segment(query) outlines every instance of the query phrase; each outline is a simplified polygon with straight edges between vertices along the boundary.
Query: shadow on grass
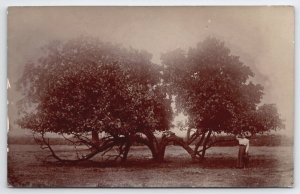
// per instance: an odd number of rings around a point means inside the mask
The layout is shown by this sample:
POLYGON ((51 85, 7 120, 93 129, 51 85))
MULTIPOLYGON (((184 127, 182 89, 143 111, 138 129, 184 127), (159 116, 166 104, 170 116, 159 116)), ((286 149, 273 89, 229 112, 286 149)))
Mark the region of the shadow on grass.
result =
MULTIPOLYGON (((221 169, 232 168, 236 168, 237 160, 236 158, 230 157, 215 157, 211 158, 207 158, 203 161, 200 163, 201 167, 211 169, 221 169)), ((275 167, 277 162, 275 159, 257 158, 251 158, 248 165, 248 168, 271 168, 275 167)))
MULTIPOLYGON (((78 163, 65 163, 67 164, 59 163, 55 163, 49 162, 42 164, 49 167, 51 166, 56 167, 64 166, 80 168, 92 168, 90 167, 99 168, 133 168, 137 169, 142 168, 140 169, 163 168, 175 168, 192 167, 210 169, 231 169, 236 168, 237 159, 232 157, 215 157, 205 158, 204 160, 200 161, 193 162, 189 159, 175 158, 168 157, 162 162, 158 162, 151 159, 142 159, 132 158, 122 163, 118 161, 99 161, 91 160, 85 161, 78 163)), ((252 157, 249 162, 248 168, 274 168, 278 162, 275 159, 257 158, 252 157)))

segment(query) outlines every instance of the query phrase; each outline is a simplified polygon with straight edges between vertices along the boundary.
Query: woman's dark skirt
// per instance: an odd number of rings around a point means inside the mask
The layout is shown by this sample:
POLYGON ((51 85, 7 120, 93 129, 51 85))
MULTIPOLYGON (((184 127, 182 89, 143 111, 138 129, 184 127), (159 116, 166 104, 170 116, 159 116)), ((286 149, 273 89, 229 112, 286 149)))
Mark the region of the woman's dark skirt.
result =
POLYGON ((244 145, 239 145, 239 150, 238 157, 237 168, 242 168, 246 167, 246 160, 245 162, 246 156, 246 146, 244 145))

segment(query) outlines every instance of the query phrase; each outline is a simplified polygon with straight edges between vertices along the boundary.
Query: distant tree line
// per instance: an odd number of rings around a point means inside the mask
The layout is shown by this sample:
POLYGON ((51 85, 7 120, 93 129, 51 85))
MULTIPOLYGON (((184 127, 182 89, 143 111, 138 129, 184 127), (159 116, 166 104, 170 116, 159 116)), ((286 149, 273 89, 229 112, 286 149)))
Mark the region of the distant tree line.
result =
MULTIPOLYGON (((275 134, 259 134, 254 137, 251 137, 251 146, 293 146, 293 138, 288 136, 275 134)), ((8 145, 12 146, 15 145, 36 145, 36 141, 30 136, 9 136, 8 139, 8 145)), ((214 147, 223 147, 236 146, 237 142, 236 141, 232 141, 232 136, 230 135, 223 135, 219 137, 218 136, 218 141, 219 142, 215 143, 214 147)), ((72 146, 73 144, 60 137, 51 137, 51 144, 55 146, 56 145, 68 145, 72 146)), ((144 144, 141 144, 137 142, 133 142, 133 146, 144 146, 144 144)), ((183 140, 186 141, 186 137, 184 137, 183 140)), ((157 139, 160 140, 160 138, 157 139)))

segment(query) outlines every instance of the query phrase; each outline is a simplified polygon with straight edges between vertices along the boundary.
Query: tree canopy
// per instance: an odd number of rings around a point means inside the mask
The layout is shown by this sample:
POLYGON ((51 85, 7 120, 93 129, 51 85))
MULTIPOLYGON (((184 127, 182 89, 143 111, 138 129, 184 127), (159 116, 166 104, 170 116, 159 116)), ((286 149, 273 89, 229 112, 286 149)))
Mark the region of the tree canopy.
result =
POLYGON ((255 84, 251 79, 254 75, 250 68, 242 63, 238 56, 231 55, 229 47, 228 49, 223 42, 215 38, 208 38, 201 42, 194 48, 190 48, 187 53, 179 49, 163 54, 161 58, 165 69, 164 79, 169 87, 171 94, 176 96, 176 106, 179 111, 183 111, 189 117, 189 127, 197 129, 196 136, 207 134, 206 138, 201 139, 199 144, 204 144, 208 143, 212 132, 219 133, 224 132, 230 134, 236 134, 246 132, 253 134, 279 128, 283 125, 275 106, 269 104, 261 105, 261 101, 263 96, 263 87, 259 84, 255 84))
POLYGON ((38 63, 32 64, 27 64, 23 76, 19 82, 20 89, 24 91, 24 98, 20 104, 23 108, 23 117, 19 122, 20 126, 43 134, 47 132, 52 132, 60 134, 73 135, 82 139, 84 134, 89 146, 93 141, 85 136, 91 132, 97 133, 104 132, 116 138, 127 137, 140 133, 152 133, 155 131, 162 131, 169 130, 172 114, 172 110, 170 105, 171 101, 166 98, 166 94, 162 85, 160 85, 160 78, 159 67, 150 61, 151 56, 148 52, 131 49, 126 49, 119 46, 106 43, 90 38, 78 38, 65 43, 57 42, 53 42, 45 48, 45 56, 39 59, 38 63))
POLYGON ((107 153, 114 145, 119 147, 119 157, 125 160, 131 145, 135 142, 142 143, 149 147, 154 158, 163 159, 166 146, 172 142, 183 147, 193 158, 203 158, 206 150, 215 143, 210 137, 215 133, 236 134, 246 132, 254 134, 282 127, 282 122, 274 104, 262 104, 263 90, 262 86, 253 82, 254 74, 249 67, 242 63, 238 56, 234 56, 222 41, 209 37, 186 52, 179 49, 161 55, 162 67, 151 62, 151 55, 147 52, 99 41, 93 38, 81 37, 64 42, 54 41, 44 47, 44 55, 35 63, 30 63, 25 66, 24 72, 18 83, 19 88, 23 93, 23 98, 19 103, 21 118, 18 122, 21 127, 30 129, 40 134, 42 138, 39 142, 50 150, 55 158, 61 161, 71 161, 62 158, 56 154, 45 136, 48 132, 59 134, 75 145, 85 145, 89 147, 91 152, 73 161, 89 159, 99 152, 107 153), (186 142, 172 133, 168 133, 159 140, 154 134, 156 131, 165 132, 170 130, 173 114, 171 106, 172 96, 175 96, 176 110, 188 114, 188 129, 197 129, 186 142), (99 137, 99 133, 106 133, 105 137, 99 137), (189 146, 195 142, 195 149, 189 146))

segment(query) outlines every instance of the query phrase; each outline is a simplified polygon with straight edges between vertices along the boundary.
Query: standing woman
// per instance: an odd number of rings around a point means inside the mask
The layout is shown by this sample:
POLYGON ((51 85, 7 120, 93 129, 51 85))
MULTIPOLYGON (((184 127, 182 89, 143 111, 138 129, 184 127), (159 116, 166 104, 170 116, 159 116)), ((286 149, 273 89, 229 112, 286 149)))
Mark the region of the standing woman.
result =
POLYGON ((236 138, 238 140, 239 144, 238 160, 237 164, 237 168, 245 168, 247 166, 248 160, 249 141, 250 140, 246 138, 244 134, 240 134, 242 135, 237 135, 236 138))

